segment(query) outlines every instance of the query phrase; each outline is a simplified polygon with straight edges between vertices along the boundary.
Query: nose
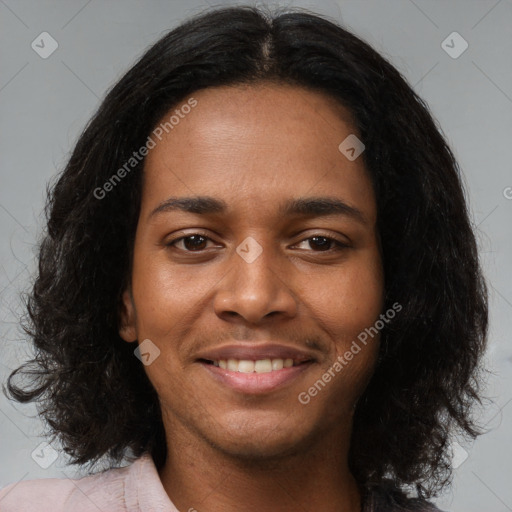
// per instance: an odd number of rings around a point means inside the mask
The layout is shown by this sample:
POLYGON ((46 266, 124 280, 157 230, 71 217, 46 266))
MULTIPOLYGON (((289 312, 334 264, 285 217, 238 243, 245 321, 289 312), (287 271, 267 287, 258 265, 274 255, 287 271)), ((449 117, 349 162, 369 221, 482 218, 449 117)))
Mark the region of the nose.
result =
POLYGON ((296 315, 297 301, 287 281, 287 273, 283 272, 282 265, 278 265, 275 252, 270 249, 263 248, 262 252, 253 260, 244 258, 238 252, 234 251, 228 263, 230 270, 219 283, 214 299, 214 310, 218 316, 231 321, 242 318, 248 323, 256 324, 279 315, 290 318, 296 315))

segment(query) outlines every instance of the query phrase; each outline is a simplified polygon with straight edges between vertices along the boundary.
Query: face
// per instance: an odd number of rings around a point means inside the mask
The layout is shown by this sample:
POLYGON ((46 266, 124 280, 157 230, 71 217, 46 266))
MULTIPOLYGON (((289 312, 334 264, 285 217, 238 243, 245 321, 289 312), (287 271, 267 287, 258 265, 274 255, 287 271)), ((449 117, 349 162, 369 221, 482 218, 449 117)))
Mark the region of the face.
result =
POLYGON ((349 113, 328 96, 293 86, 262 84, 249 86, 209 88, 192 94, 198 104, 158 141, 146 156, 140 214, 135 238, 131 286, 125 293, 120 335, 129 342, 145 343, 146 373, 158 393, 167 434, 186 431, 191 438, 237 457, 271 457, 288 453, 350 423, 354 406, 372 375, 378 349, 377 335, 338 370, 336 365, 364 329, 376 323, 383 306, 383 277, 376 224, 376 202, 362 156, 350 161, 337 147, 350 134, 358 135, 349 113), (324 377, 324 386, 318 386, 306 405, 305 393, 324 377))

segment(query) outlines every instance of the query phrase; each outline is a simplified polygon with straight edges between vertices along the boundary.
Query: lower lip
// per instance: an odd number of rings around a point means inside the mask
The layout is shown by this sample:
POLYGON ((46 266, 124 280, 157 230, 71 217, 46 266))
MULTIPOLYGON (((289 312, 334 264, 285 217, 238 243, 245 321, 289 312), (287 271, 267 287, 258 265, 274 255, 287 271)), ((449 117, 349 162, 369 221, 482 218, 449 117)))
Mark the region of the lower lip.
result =
POLYGON ((284 386, 297 378, 312 365, 313 361, 299 365, 264 373, 246 373, 224 369, 211 364, 201 362, 201 364, 213 377, 223 384, 237 391, 248 394, 261 394, 270 392, 284 386))

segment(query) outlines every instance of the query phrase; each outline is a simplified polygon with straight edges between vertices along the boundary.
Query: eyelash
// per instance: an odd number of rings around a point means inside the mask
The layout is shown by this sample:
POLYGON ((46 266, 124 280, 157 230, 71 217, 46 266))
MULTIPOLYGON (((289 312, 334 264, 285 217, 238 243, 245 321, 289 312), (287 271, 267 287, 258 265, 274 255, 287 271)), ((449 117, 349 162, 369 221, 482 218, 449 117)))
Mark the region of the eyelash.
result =
MULTIPOLYGON (((313 251, 311 252, 326 253, 330 253, 340 251, 345 249, 349 247, 349 245, 331 236, 327 236, 322 234, 316 234, 301 240, 297 243, 301 243, 310 240, 314 238, 323 238, 334 243, 334 247, 327 250, 313 251)), ((165 244, 168 247, 175 247, 176 243, 191 237, 196 236, 200 236, 208 240, 212 240, 207 234, 199 232, 195 232, 172 240, 165 244)), ((205 249, 197 250, 196 251, 184 249, 178 249, 187 253, 200 253, 205 251, 205 249)))

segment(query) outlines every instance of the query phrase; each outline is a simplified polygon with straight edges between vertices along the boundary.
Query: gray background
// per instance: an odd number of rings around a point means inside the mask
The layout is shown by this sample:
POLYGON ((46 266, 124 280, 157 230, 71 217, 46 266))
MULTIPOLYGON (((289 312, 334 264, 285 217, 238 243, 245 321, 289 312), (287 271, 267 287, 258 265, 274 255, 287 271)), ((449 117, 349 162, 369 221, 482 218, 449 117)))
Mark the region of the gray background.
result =
MULTIPOLYGON (((512 511, 512 446, 510 433, 512 425, 512 348, 509 334, 512 327, 512 277, 511 266, 512 174, 511 170, 512 100, 512 2, 508 0, 469 0, 449 1, 427 0, 318 0, 310 2, 280 2, 279 5, 301 6, 337 19, 388 57, 429 104, 464 170, 472 216, 478 231, 482 259, 490 287, 491 325, 487 366, 492 370, 486 395, 491 399, 480 418, 490 431, 471 445, 461 439, 455 450, 456 468, 453 489, 436 501, 439 507, 456 512, 493 512, 512 511), (440 44, 455 30, 468 42, 468 49, 457 58, 449 57, 440 44)), ((29 287, 35 264, 35 247, 42 224, 45 185, 63 168, 75 141, 105 92, 152 42, 190 15, 216 3, 180 0, 124 1, 78 0, 70 1, 0 0, 0 136, 0 381, 31 353, 17 322, 22 311, 19 294, 29 287), (51 56, 44 60, 30 46, 43 31, 49 32, 60 46, 51 56)), ((31 455, 44 439, 39 436, 42 430, 34 407, 13 404, 0 394, 0 487, 24 479, 82 475, 75 466, 66 466, 67 458, 62 454, 45 470, 37 464, 31 455)), ((44 445, 38 449, 50 462, 52 450, 44 445)), ((459 41, 449 45, 461 48, 459 41)))

